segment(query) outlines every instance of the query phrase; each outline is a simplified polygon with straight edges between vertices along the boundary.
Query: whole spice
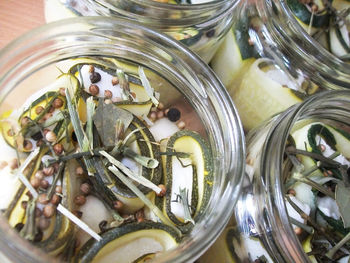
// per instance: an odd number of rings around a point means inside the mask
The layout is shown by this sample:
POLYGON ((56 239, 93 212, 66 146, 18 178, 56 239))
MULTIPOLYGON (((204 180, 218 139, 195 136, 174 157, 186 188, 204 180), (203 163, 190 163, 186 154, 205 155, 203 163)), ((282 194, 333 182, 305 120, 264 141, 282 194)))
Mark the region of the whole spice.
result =
POLYGON ((44 107, 40 106, 37 106, 35 109, 35 113, 38 115, 42 112, 44 111, 44 107))
POLYGON ((118 84, 119 84, 119 79, 117 77, 113 77, 111 83, 112 81, 112 85, 114 86, 118 84))
POLYGON ((82 185, 81 183, 80 190, 83 194, 88 195, 91 191, 91 185, 88 183, 83 183, 82 185))
POLYGON ((33 145, 31 141, 29 140, 24 140, 23 144, 23 148, 27 151, 31 150, 33 147, 33 145))
POLYGON ((58 205, 59 201, 60 203, 61 197, 59 195, 55 194, 52 196, 50 203, 51 201, 51 204, 56 205, 58 205))
POLYGON ((99 87, 97 85, 93 84, 91 86, 90 84, 89 90, 90 94, 94 96, 98 95, 99 93, 99 87))
POLYGON ((49 176, 53 175, 54 171, 54 167, 52 166, 47 167, 43 168, 43 173, 45 176, 49 176))
POLYGON ((124 203, 119 200, 117 200, 113 202, 113 206, 115 210, 120 211, 123 207, 124 205, 122 204, 124 203))
POLYGON ((181 116, 181 115, 180 111, 176 108, 170 108, 167 112, 167 116, 170 121, 175 122, 179 120, 181 116))
POLYGON ((101 79, 101 75, 97 72, 95 71, 91 73, 90 76, 91 83, 96 83, 100 81, 101 79))
POLYGON ((31 185, 35 188, 38 188, 40 186, 41 182, 42 181, 38 178, 34 176, 34 178, 33 176, 30 180, 31 185))
POLYGON ((57 99, 54 99, 52 106, 57 109, 62 107, 63 105, 63 100, 59 98, 55 98, 57 99))
POLYGON ((112 98, 113 94, 112 93, 110 90, 105 90, 104 95, 104 97, 109 99, 112 98))
POLYGON ((48 197, 47 199, 47 194, 45 193, 41 193, 38 198, 38 202, 41 204, 48 204, 49 202, 48 197))
POLYGON ((26 116, 22 118, 21 121, 21 126, 23 127, 27 125, 32 121, 29 117, 26 116))
POLYGON ((78 167, 77 167, 75 172, 76 172, 77 175, 83 175, 84 173, 84 171, 82 167, 80 166, 78 167))
POLYGON ((79 206, 84 205, 86 202, 86 197, 83 195, 79 195, 74 198, 74 203, 79 206))
POLYGON ((161 192, 158 193, 157 196, 161 197, 165 196, 166 192, 166 188, 165 185, 161 184, 157 186, 160 188, 161 188, 161 192))
POLYGON ((56 208, 53 205, 50 204, 46 205, 43 209, 43 215, 47 218, 51 218, 55 213, 56 208))
POLYGON ((62 186, 61 185, 57 185, 55 189, 55 192, 59 194, 63 193, 62 192, 62 186))
POLYGON ((63 150, 64 150, 63 145, 60 143, 58 143, 54 145, 53 148, 54 152, 58 155, 62 154, 63 150))
POLYGON ((48 142, 52 142, 51 143, 56 141, 56 137, 57 138, 55 133, 53 131, 49 131, 45 134, 45 138, 48 142))
POLYGON ((41 180, 40 185, 41 188, 46 189, 48 188, 50 184, 49 183, 48 181, 44 179, 45 180, 41 180))

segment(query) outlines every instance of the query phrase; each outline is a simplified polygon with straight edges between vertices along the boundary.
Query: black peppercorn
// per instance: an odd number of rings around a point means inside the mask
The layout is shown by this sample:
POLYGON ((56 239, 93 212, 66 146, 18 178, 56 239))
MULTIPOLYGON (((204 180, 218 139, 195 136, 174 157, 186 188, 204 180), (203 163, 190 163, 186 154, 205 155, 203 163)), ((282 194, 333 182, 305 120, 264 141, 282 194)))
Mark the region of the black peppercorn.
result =
POLYGON ((39 229, 37 233, 36 233, 33 241, 36 242, 40 242, 43 238, 43 232, 40 230, 39 229))
POLYGON ((17 223, 15 226, 15 231, 16 229, 19 233, 21 231, 24 226, 24 224, 22 223, 17 223))
POLYGON ((101 76, 98 72, 94 72, 90 74, 90 77, 91 83, 96 83, 100 81, 101 80, 101 76))
POLYGON ((215 29, 212 29, 206 32, 206 36, 209 38, 213 37, 215 34, 215 29))
POLYGON ((170 121, 175 122, 179 120, 181 116, 181 115, 180 111, 176 108, 170 108, 168 112, 167 111, 167 116, 170 121))

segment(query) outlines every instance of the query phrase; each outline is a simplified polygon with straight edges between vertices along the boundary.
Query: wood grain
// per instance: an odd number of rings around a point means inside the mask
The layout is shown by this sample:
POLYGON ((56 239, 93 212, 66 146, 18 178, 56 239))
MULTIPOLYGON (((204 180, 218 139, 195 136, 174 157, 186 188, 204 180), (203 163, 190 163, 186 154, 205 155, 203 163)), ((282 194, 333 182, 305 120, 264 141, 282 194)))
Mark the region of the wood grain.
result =
POLYGON ((2 48, 14 39, 24 33, 32 29, 45 23, 44 16, 44 0, 0 0, 0 48, 2 48))

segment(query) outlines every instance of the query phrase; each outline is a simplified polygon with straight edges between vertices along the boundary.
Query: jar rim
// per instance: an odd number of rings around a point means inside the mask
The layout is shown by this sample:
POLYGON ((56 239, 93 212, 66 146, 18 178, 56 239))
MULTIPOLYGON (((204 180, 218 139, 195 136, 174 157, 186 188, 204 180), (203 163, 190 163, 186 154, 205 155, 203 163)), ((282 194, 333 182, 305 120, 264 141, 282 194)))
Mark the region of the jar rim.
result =
POLYGON ((281 176, 283 172, 282 162, 284 155, 285 146, 289 135, 297 122, 305 120, 326 120, 335 121, 342 124, 346 123, 342 120, 346 118, 348 126, 350 123, 350 118, 348 117, 350 109, 350 90, 338 90, 336 91, 325 91, 308 98, 303 102, 293 106, 275 118, 271 120, 271 125, 262 150, 262 157, 261 161, 262 165, 261 172, 263 184, 262 189, 265 189, 266 197, 265 201, 267 202, 265 206, 270 216, 269 225, 271 229, 274 242, 279 249, 280 254, 283 255, 283 260, 310 262, 290 222, 287 209, 287 202, 284 196, 284 187, 281 176))
MULTIPOLYGON (((208 96, 215 104, 216 109, 220 110, 218 122, 223 132, 224 138, 218 138, 219 141, 225 141, 224 147, 233 147, 230 149, 226 148, 223 161, 225 166, 220 168, 222 173, 226 175, 221 183, 224 198, 220 204, 220 213, 212 216, 213 224, 205 226, 206 232, 196 239, 194 243, 180 244, 177 249, 165 253, 160 262, 177 261, 183 261, 199 257, 218 235, 228 221, 234 207, 233 203, 237 200, 243 176, 244 163, 243 158, 245 151, 243 130, 235 107, 226 90, 216 76, 200 58, 183 45, 168 36, 126 19, 118 18, 94 17, 77 17, 51 23, 32 30, 12 42, 0 51, 0 85, 16 86, 18 80, 12 80, 14 69, 18 70, 31 67, 30 63, 37 58, 29 52, 32 47, 42 47, 42 56, 48 55, 44 52, 50 45, 55 48, 55 38, 64 39, 68 43, 75 38, 68 38, 75 35, 84 38, 78 33, 83 32, 88 35, 88 28, 81 27, 80 31, 73 26, 87 24, 97 27, 108 24, 127 34, 139 32, 139 37, 143 36, 146 44, 149 36, 160 42, 157 47, 173 57, 179 66, 184 65, 183 69, 195 71, 201 78, 193 78, 192 81, 197 82, 201 88, 205 80, 209 81, 208 87, 202 90, 204 95, 208 96), (177 254, 177 250, 183 252, 177 254)), ((65 57, 61 50, 57 48, 56 55, 65 57)), ((30 257, 30 248, 23 253, 30 257)), ((59 57, 54 57, 52 61, 59 60, 59 57)), ((16 78, 26 77, 20 74, 16 78)), ((111 48, 113 43, 109 43, 111 48)))

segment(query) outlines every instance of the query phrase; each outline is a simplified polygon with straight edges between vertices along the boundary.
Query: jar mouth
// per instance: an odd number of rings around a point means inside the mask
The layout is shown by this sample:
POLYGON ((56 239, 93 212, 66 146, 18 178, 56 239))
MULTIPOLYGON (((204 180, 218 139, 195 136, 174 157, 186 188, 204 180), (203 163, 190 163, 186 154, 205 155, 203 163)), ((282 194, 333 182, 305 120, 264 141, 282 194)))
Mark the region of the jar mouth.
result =
POLYGON ((298 260, 301 262, 309 262, 309 259, 292 226, 287 209, 287 202, 284 195, 284 184, 282 180, 283 169, 282 165, 285 152, 285 146, 289 135, 300 122, 326 122, 335 123, 341 126, 350 124, 349 114, 350 102, 350 92, 346 90, 341 91, 326 91, 315 95, 309 98, 299 105, 295 105, 279 116, 273 119, 274 124, 270 127, 268 136, 264 147, 261 161, 263 164, 262 171, 262 179, 267 196, 265 208, 269 211, 267 212, 272 219, 269 223, 270 231, 274 233, 271 236, 278 248, 280 254, 284 260, 288 259, 294 261, 298 260))
MULTIPOLYGON (((243 131, 233 103, 221 83, 206 64, 184 46, 167 36, 125 19, 94 17, 78 17, 47 24, 28 33, 19 38, 0 51, 0 70, 1 102, 20 83, 36 72, 60 61, 83 56, 99 56, 128 58, 131 53, 134 57, 135 62, 148 63, 148 67, 179 85, 179 89, 195 108, 202 121, 206 126, 210 146, 216 151, 214 158, 218 179, 214 183, 217 190, 213 195, 207 209, 211 216, 205 215, 189 236, 175 249, 164 253, 158 262, 183 262, 197 258, 204 252, 220 233, 227 222, 233 209, 238 196, 242 179, 244 164, 244 142, 243 131), (216 205, 220 199, 220 206, 216 205)), ((30 248, 24 252, 28 258, 33 258, 30 248)), ((4 239, 11 243, 11 237, 4 234, 4 239)), ((1 229, 6 233, 9 229, 1 229)))
POLYGON ((154 28, 161 28, 163 29, 169 26, 193 26, 203 24, 207 26, 211 24, 215 24, 226 16, 229 16, 231 11, 238 1, 239 0, 216 0, 200 4, 191 4, 187 5, 181 4, 173 4, 163 3, 151 0, 136 0, 115 2, 108 0, 99 0, 97 1, 87 0, 89 6, 93 7, 100 15, 108 16, 114 13, 117 15, 122 15, 130 19, 150 25, 154 28))
POLYGON ((350 72, 350 68, 349 64, 343 61, 325 48, 307 32, 299 23, 292 12, 286 1, 273 0, 271 1, 257 2, 257 6, 259 14, 265 23, 267 28, 267 45, 276 46, 274 48, 279 50, 281 54, 276 55, 280 57, 284 55, 289 61, 291 71, 293 71, 293 66, 300 69, 310 75, 316 84, 325 88, 331 89, 350 88, 349 78, 350 72), (299 62, 304 60, 304 64, 299 62))

